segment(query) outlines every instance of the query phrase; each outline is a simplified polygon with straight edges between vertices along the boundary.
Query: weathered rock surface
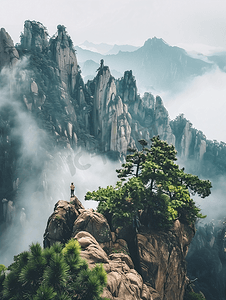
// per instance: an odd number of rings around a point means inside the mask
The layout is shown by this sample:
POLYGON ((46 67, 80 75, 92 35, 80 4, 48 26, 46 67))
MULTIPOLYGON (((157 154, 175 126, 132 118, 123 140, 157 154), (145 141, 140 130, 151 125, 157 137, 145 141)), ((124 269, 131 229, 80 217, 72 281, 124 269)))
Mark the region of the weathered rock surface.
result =
POLYGON ((196 232, 195 236, 189 248, 189 251, 186 259, 188 263, 188 274, 190 279, 194 280, 193 287, 196 293, 201 290, 204 294, 207 300, 224 300, 226 296, 225 292, 226 286, 226 229, 225 222, 211 222, 204 225, 199 225, 196 232))
POLYGON ((45 51, 48 47, 48 34, 46 28, 39 22, 34 21, 26 20, 24 24, 24 31, 21 37, 21 46, 23 49, 30 50, 41 51, 39 52, 45 51))
POLYGON ((133 300, 137 299, 148 300, 183 300, 184 293, 187 283, 185 257, 187 253, 188 247, 194 235, 194 229, 184 225, 176 221, 173 228, 167 232, 159 231, 153 231, 143 226, 140 232, 137 235, 132 228, 118 230, 111 232, 108 223, 104 216, 91 209, 85 211, 76 198, 72 204, 65 201, 58 201, 53 212, 48 221, 44 237, 44 245, 48 246, 47 239, 50 245, 57 241, 65 242, 71 238, 76 238, 80 244, 82 250, 81 256, 88 261, 89 266, 92 267, 97 263, 102 263, 108 275, 108 281, 107 286, 104 291, 103 296, 112 299, 129 299, 133 300), (134 266, 140 265, 139 270, 134 266), (138 256, 134 255, 136 252, 138 256))
POLYGON ((153 135, 158 135, 163 139, 175 145, 175 137, 170 126, 168 113, 163 104, 162 100, 159 96, 155 97, 147 92, 142 99, 138 94, 135 79, 131 71, 126 71, 123 78, 116 80, 111 76, 109 68, 103 65, 99 71, 93 82, 88 82, 88 86, 93 98, 93 113, 92 117, 93 123, 93 129, 92 133, 101 143, 101 150, 107 152, 112 152, 125 155, 127 151, 128 147, 139 147, 137 141, 140 139, 146 139, 148 142, 153 135))
POLYGON ((57 30, 58 28, 58 31, 56 35, 51 38, 50 43, 50 48, 51 54, 54 60, 57 64, 59 69, 60 77, 64 87, 66 87, 66 88, 71 95, 74 91, 76 83, 76 77, 78 73, 78 68, 77 59, 75 54, 75 50, 73 48, 73 44, 71 39, 66 32, 65 27, 62 25, 58 25, 57 30))
POLYGON ((86 231, 90 233, 92 235, 101 243, 110 242, 111 240, 111 233, 110 228, 107 222, 107 221, 103 215, 94 211, 91 209, 89 210, 85 210, 81 212, 81 213, 75 221, 74 223, 73 230, 73 235, 75 235, 79 232, 82 231, 86 231))
POLYGON ((147 286, 155 289, 159 293, 155 293, 154 299, 178 299, 182 300, 184 295, 185 288, 187 283, 185 258, 187 254, 188 248, 194 235, 194 230, 188 226, 183 225, 177 220, 174 225, 173 229, 167 233, 163 232, 143 232, 137 235, 138 244, 142 276, 147 286))
MULTIPOLYGON (((136 81, 131 71, 126 71, 121 79, 115 80, 107 66, 101 65, 95 78, 84 85, 79 69, 75 52, 72 41, 63 25, 58 25, 57 32, 52 38, 48 39, 47 29, 39 22, 26 20, 24 26, 24 31, 21 37, 21 42, 17 47, 22 58, 27 53, 36 57, 31 64, 33 68, 28 67, 29 72, 34 72, 33 76, 26 76, 26 71, 19 80, 16 94, 22 99, 28 110, 44 118, 50 131, 55 133, 55 139, 58 144, 64 144, 70 147, 85 146, 88 150, 92 149, 107 153, 111 157, 116 158, 125 156, 128 147, 139 147, 138 139, 149 139, 156 135, 177 147, 179 156, 186 160, 193 159, 197 162, 194 166, 199 171, 205 167, 204 161, 211 146, 203 134, 192 127, 189 121, 180 117, 170 122, 169 116, 161 98, 148 93, 141 97, 138 93, 136 81)), ((4 59, 0 59, 0 64, 4 61, 4 59)), ((14 46, 11 40, 10 45, 14 46)))
POLYGON ((102 263, 107 273, 108 279, 107 283, 107 287, 105 288, 102 296, 113 300, 120 299, 126 299, 133 300, 138 299, 147 300, 151 300, 153 299, 146 285, 143 281, 141 275, 138 274, 136 270, 134 270, 133 263, 130 257, 122 253, 118 253, 112 254, 108 256, 93 236, 87 232, 81 230, 75 237, 81 245, 82 250, 81 257, 87 260, 91 269, 95 263, 102 263))
POLYGON ((2 29, 1 27, 0 34, 0 70, 5 66, 9 66, 11 67, 15 65, 19 58, 19 55, 17 51, 14 46, 14 44, 10 36, 3 27, 2 29))
POLYGON ((50 217, 48 221, 46 230, 44 236, 44 246, 50 246, 56 242, 59 242, 64 243, 71 237, 73 228, 74 221, 77 219, 80 214, 80 211, 84 210, 84 208, 80 202, 77 198, 78 197, 73 197, 72 199, 71 197, 71 201, 69 204, 68 202, 63 200, 59 200, 55 205, 53 214, 50 217))

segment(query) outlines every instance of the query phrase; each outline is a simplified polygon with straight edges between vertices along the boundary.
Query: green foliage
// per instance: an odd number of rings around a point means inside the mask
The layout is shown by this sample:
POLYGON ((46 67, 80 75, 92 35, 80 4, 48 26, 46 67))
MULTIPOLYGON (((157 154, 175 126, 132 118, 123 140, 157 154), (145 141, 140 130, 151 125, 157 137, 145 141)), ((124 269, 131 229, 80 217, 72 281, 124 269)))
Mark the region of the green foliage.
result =
POLYGON ((60 243, 55 244, 49 248, 44 249, 38 244, 32 244, 29 251, 23 252, 14 257, 14 262, 8 268, 7 274, 5 266, 0 265, 0 299, 13 300, 29 299, 40 300, 69 300, 73 299, 82 300, 100 300, 102 292, 107 283, 107 275, 102 265, 96 265, 91 271, 88 267, 88 263, 80 258, 80 246, 78 242, 72 239, 66 244, 64 249, 60 243))
POLYGON ((190 293, 186 293, 184 297, 184 300, 202 300, 206 299, 201 295, 203 294, 192 292, 188 292, 190 293))
POLYGON ((126 162, 122 164, 122 168, 116 171, 120 179, 117 183, 115 187, 109 186, 106 188, 100 188, 96 191, 86 193, 85 200, 99 200, 98 211, 104 214, 111 223, 118 226, 124 223, 132 222, 134 216, 137 212, 142 210, 144 215, 146 215, 146 225, 150 225, 159 228, 165 228, 171 226, 173 221, 178 218, 185 222, 192 223, 198 218, 206 217, 200 213, 200 209, 196 206, 194 201, 190 196, 196 194, 203 198, 207 197, 210 193, 211 183, 207 180, 201 180, 196 176, 185 173, 183 167, 181 170, 176 163, 176 152, 173 145, 169 145, 157 137, 152 137, 152 144, 150 149, 146 148, 147 142, 143 140, 139 141, 142 146, 142 151, 138 151, 134 149, 128 149, 131 154, 127 155, 126 162))
POLYGON ((2 264, 0 264, 0 274, 4 272, 4 271, 8 269, 2 264))

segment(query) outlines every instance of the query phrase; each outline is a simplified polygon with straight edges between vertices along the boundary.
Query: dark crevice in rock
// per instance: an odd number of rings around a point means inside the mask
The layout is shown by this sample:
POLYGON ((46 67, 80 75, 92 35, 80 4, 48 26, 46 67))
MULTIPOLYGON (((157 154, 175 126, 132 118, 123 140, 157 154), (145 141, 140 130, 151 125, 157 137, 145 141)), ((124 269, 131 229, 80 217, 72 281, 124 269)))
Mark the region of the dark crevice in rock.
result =
POLYGON ((119 235, 118 233, 118 238, 124 239, 127 243, 131 259, 132 259, 135 269, 142 277, 142 271, 140 261, 139 251, 138 246, 137 236, 136 232, 132 226, 133 225, 131 225, 120 230, 119 235))

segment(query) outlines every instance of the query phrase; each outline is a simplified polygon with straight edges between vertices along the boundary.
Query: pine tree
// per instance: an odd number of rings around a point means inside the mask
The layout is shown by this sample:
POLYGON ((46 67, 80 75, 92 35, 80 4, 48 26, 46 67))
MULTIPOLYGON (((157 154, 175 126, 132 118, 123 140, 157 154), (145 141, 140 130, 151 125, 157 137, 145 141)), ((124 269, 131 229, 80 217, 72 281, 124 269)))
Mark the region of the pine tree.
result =
POLYGON ((0 299, 11 300, 33 299, 36 300, 70 300, 74 299, 79 300, 100 300, 104 288, 107 282, 107 275, 102 265, 96 265, 91 271, 88 266, 87 262, 80 257, 80 246, 78 242, 72 239, 63 247, 59 242, 48 248, 44 249, 38 244, 32 244, 29 251, 25 251, 14 257, 14 262, 8 268, 7 272, 4 266, 0 264, 0 299))
POLYGON ((171 226, 173 222, 178 218, 183 222, 194 223, 196 219, 205 217, 200 213, 200 209, 196 206, 194 200, 190 197, 196 193, 203 198, 207 197, 210 193, 211 184, 209 180, 201 180, 197 176, 185 173, 184 168, 180 169, 176 162, 176 151, 173 145, 169 145, 157 137, 151 138, 152 144, 150 149, 146 147, 148 143, 144 140, 139 141, 142 147, 141 151, 134 149, 128 149, 130 153, 126 158, 126 162, 122 165, 122 169, 116 170, 120 179, 117 183, 115 187, 109 186, 106 188, 100 188, 96 191, 88 192, 85 197, 86 200, 94 200, 99 201, 98 207, 98 211, 104 214, 112 227, 117 226, 123 223, 130 224, 139 211, 145 213, 147 217, 146 225, 150 225, 159 228, 165 228, 171 226))

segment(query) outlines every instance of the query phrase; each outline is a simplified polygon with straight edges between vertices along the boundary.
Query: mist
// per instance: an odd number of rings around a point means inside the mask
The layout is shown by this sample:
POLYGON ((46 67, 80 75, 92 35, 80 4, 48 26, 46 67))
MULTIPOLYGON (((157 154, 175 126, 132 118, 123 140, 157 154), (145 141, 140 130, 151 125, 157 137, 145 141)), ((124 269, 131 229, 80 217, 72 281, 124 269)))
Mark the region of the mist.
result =
MULTIPOLYGON (((84 201, 84 197, 87 191, 92 191, 101 186, 114 185, 118 179, 115 170, 119 167, 119 163, 112 162, 104 156, 88 153, 83 148, 71 149, 57 149, 50 146, 48 134, 38 126, 30 111, 25 108, 17 97, 17 77, 24 78, 20 83, 21 88, 28 84, 26 78, 32 77, 26 69, 27 59, 18 62, 14 69, 4 69, 1 73, 0 102, 0 110, 6 105, 12 108, 16 125, 12 128, 10 139, 19 139, 20 145, 18 150, 19 156, 16 167, 18 173, 14 183, 15 188, 20 187, 15 200, 11 207, 11 220, 5 228, 1 227, 0 263, 8 265, 13 261, 13 256, 28 249, 32 242, 38 242, 42 244, 44 231, 49 217, 53 211, 55 203, 59 200, 70 201, 70 185, 72 181, 76 187, 75 194, 86 208, 95 208, 98 204, 93 201, 84 201)), ((170 95, 161 95, 172 119, 180 113, 184 113, 186 118, 192 122, 195 128, 202 130, 208 139, 226 140, 226 134, 222 129, 225 123, 223 116, 225 109, 224 95, 226 95, 226 89, 225 84, 226 74, 217 69, 195 79, 186 87, 184 91, 174 96, 170 95)), ((206 199, 195 198, 196 203, 202 208, 202 213, 208 215, 204 222, 214 219, 223 218, 226 205, 225 197, 226 191, 224 187, 225 177, 215 179, 211 196, 206 199)))
POLYGON ((201 130, 206 135, 207 139, 226 142, 226 133, 225 129, 226 125, 225 113, 226 109, 226 73, 222 72, 219 68, 216 68, 210 72, 206 73, 202 76, 198 76, 185 86, 184 90, 176 94, 165 94, 161 95, 168 111, 171 119, 173 119, 180 114, 183 113, 186 119, 190 121, 196 129, 201 130))
MULTIPOLYGON (((194 78, 185 88, 182 92, 173 95, 167 94, 163 95, 163 99, 171 119, 173 119, 180 114, 183 113, 186 119, 187 119, 192 123, 194 128, 203 132, 208 140, 214 140, 226 142, 226 121, 225 117, 226 105, 226 73, 222 72, 219 68, 215 68, 215 69, 201 76, 194 78)), ((206 223, 215 220, 225 220, 226 202, 226 186, 225 184, 226 180, 225 176, 221 176, 211 177, 211 174, 206 174, 206 177, 200 179, 210 179, 212 183, 211 195, 204 199, 197 196, 193 198, 197 204, 201 209, 201 213, 208 216, 206 218, 199 221, 199 223, 206 223)), ((190 168, 191 162, 183 162, 179 160, 181 165, 185 166, 185 171, 190 168)))
POLYGON ((13 256, 21 252, 29 249, 29 244, 38 242, 42 245, 44 231, 49 217, 53 212, 55 203, 59 200, 63 200, 70 201, 70 185, 72 181, 76 187, 75 194, 86 208, 96 208, 97 203, 93 201, 84 201, 84 197, 87 191, 92 191, 96 189, 100 186, 104 187, 117 182, 117 174, 114 170, 119 167, 119 164, 112 162, 104 156, 87 153, 84 149, 80 148, 74 150, 70 148, 64 149, 58 149, 50 145, 50 138, 44 130, 39 128, 30 111, 26 109, 21 101, 17 96, 18 89, 17 78, 24 78, 20 84, 20 88, 27 84, 26 78, 32 75, 25 68, 28 60, 24 60, 17 63, 15 69, 4 69, 1 73, 0 104, 0 112, 5 106, 10 111, 9 116, 13 121, 14 126, 7 137, 9 141, 17 139, 19 142, 16 151, 18 157, 15 163, 14 188, 17 192, 14 201, 11 199, 1 199, 7 207, 6 210, 6 223, 0 226, 0 235, 1 239, 0 250, 0 263, 8 266, 13 260, 13 256))

